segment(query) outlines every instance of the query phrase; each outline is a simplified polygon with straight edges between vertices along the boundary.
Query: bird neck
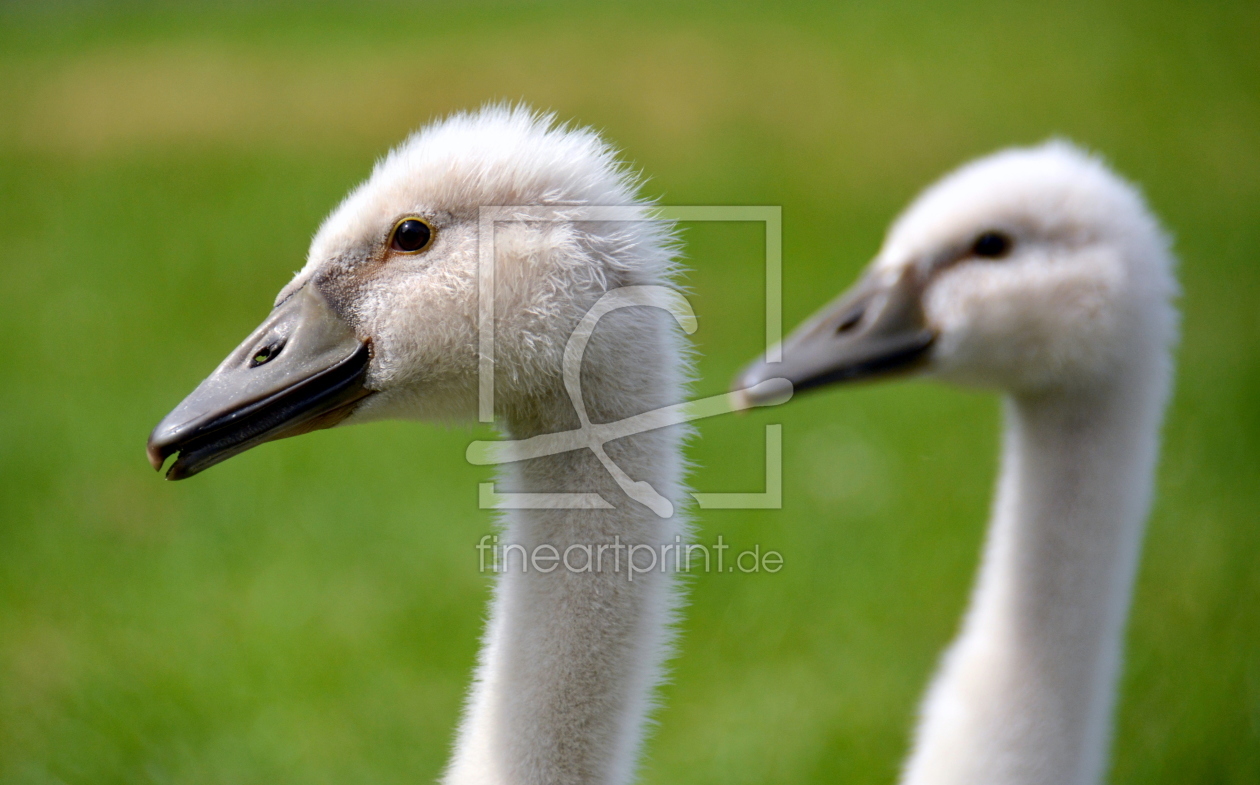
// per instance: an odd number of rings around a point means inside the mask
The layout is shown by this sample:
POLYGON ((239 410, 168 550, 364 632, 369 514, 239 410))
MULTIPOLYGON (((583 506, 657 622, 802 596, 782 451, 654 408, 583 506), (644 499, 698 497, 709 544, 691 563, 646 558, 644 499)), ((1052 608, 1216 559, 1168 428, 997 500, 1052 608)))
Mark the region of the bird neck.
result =
POLYGON ((906 771, 906 783, 1065 783, 1083 785, 1098 782, 1104 773, 1124 627, 1158 451, 1158 432, 1168 385, 1167 362, 1159 358, 1143 367, 1135 366, 1109 384, 1091 389, 1011 396, 1005 406, 1006 429, 1001 474, 981 570, 962 632, 949 651, 925 704, 915 750, 906 771))
MULTIPOLYGON (((606 783, 619 785, 633 778, 642 729, 670 642, 669 623, 675 603, 672 549, 684 540, 681 443, 686 431, 674 427, 628 436, 604 446, 609 458, 634 481, 645 481, 674 505, 673 517, 663 518, 627 496, 592 450, 584 448, 504 465, 495 490, 508 494, 598 494, 608 506, 603 509, 510 509, 504 513, 494 597, 478 671, 453 761, 444 781, 450 785, 469 783, 606 783)), ((664 321, 645 352, 640 341, 632 364, 605 341, 593 342, 587 353, 583 395, 592 423, 614 421, 682 400, 683 357, 664 321)), ((518 439, 578 427, 573 405, 562 389, 556 394, 509 412, 508 433, 518 439)))

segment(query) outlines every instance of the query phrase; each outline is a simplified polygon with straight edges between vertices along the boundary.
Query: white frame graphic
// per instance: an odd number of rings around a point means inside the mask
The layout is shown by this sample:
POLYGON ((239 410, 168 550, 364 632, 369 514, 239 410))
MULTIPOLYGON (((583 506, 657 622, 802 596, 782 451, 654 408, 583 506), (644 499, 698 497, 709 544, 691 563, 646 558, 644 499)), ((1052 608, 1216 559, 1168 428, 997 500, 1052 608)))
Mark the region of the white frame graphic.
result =
MULTIPOLYGON (((489 465, 579 449, 591 449, 626 493, 664 518, 672 516, 674 507, 647 483, 631 480, 602 450, 606 442, 635 433, 747 408, 746 401, 730 393, 681 403, 611 423, 591 424, 587 418, 580 388, 581 357, 590 334, 601 316, 619 307, 650 305, 668 310, 688 334, 696 329, 696 318, 686 297, 666 287, 640 286, 609 290, 584 318, 565 348, 564 383, 581 421, 579 429, 522 440, 474 441, 467 447, 467 460, 476 465, 489 465)), ((497 224, 513 222, 584 221, 759 222, 765 226, 765 318, 766 354, 768 362, 781 362, 782 312, 782 248, 781 207, 771 206, 481 206, 478 219, 479 422, 493 423, 495 358, 494 295, 495 274, 494 229, 497 224)), ((782 505, 782 425, 765 425, 765 491, 745 493, 691 493, 701 509, 779 509, 782 505)), ((492 483, 479 483, 478 504, 481 509, 608 509, 614 506, 597 493, 499 493, 492 483)), ((791 396, 790 386, 771 405, 784 402, 791 396)), ((777 379, 762 383, 782 385, 777 379)))

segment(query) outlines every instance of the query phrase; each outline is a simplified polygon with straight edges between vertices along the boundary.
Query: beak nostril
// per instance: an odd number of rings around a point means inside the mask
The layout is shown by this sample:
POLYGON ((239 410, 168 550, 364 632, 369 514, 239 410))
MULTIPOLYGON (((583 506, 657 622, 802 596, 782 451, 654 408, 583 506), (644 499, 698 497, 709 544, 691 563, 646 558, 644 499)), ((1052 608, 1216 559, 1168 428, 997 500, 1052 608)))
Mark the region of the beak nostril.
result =
POLYGON ((861 321, 865 311, 860 310, 853 313, 844 320, 836 329, 837 334, 846 332, 857 326, 861 321))
POLYGON ((252 368, 260 366, 268 362, 278 356, 284 347, 284 340, 278 340, 264 346, 254 351, 249 362, 249 367, 252 368))

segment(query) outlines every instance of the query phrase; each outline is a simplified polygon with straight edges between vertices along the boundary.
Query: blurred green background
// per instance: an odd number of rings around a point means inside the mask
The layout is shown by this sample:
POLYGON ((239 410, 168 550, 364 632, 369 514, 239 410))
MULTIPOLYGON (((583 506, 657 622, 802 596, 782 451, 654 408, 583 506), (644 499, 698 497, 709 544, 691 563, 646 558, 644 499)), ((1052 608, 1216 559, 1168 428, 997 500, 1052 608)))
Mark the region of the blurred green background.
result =
MULTIPOLYGON (((1112 775, 1115 783, 1260 783, 1260 69, 1260 3, 1088 3, 1065 4, 803 3, 737 7, 516 4, 218 7, 67 5, 0 9, 0 783, 393 783, 433 781, 445 760, 475 653, 489 581, 477 572, 475 544, 493 523, 476 505, 476 483, 490 476, 462 459, 470 433, 396 422, 323 432, 255 450, 184 484, 163 483, 142 454, 147 431, 258 322, 302 258, 316 224, 390 146, 427 119, 492 99, 520 99, 600 129, 652 178, 647 189, 669 204, 783 205, 785 326, 791 326, 849 282, 878 247, 885 224, 919 188, 958 163, 1001 146, 1064 135, 1099 151, 1140 184, 1176 236, 1185 292, 1179 379, 1132 619, 1112 775)), ((891 783, 905 751, 915 706, 941 649, 955 631, 977 560, 997 458, 997 399, 909 382, 822 394, 770 412, 705 421, 691 450, 701 491, 760 490, 763 423, 784 422, 786 488, 782 511, 705 511, 699 537, 783 552, 780 574, 695 576, 679 655, 644 762, 644 783, 891 783)), ((716 393, 761 345, 761 230, 749 224, 693 224, 684 229, 701 348, 699 393, 716 393)))

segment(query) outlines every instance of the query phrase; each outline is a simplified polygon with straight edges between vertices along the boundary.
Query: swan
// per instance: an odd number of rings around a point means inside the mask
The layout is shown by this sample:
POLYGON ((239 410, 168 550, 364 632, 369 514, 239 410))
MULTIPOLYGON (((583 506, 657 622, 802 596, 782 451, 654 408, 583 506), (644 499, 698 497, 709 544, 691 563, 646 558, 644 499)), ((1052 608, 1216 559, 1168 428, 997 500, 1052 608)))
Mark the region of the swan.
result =
POLYGON ((893 224, 878 254, 856 286, 795 330, 783 344, 782 363, 755 361, 736 379, 737 390, 774 378, 788 379, 798 391, 833 383, 915 373, 1004 393, 1005 430, 1000 473, 980 571, 960 633, 947 651, 924 701, 902 782, 908 785, 1089 785, 1104 777, 1123 634, 1144 524, 1150 505, 1161 423, 1170 389, 1178 318, 1173 303, 1177 288, 1169 242, 1138 192, 1095 158, 1062 140, 1039 146, 1009 149, 965 165, 924 191, 893 224))
MULTIPOLYGON (((443 422, 476 420, 479 412, 479 254, 493 253, 493 410, 503 430, 517 440, 572 429, 579 421, 612 422, 680 402, 691 370, 687 344, 666 307, 648 298, 604 316, 583 338, 579 400, 569 398, 563 371, 568 338, 607 292, 669 287, 677 269, 673 228, 652 218, 636 177, 597 134, 518 107, 491 106, 434 122, 391 151, 327 218, 313 238, 305 265, 279 294, 269 317, 154 429, 147 450, 156 469, 175 453, 167 478, 182 479, 264 442, 334 426, 396 417, 443 422), (493 243, 478 242, 482 207, 525 205, 491 227, 493 243), (613 206, 633 220, 583 220, 585 206, 613 206), (530 206, 552 206, 564 220, 540 220, 530 206)), ((644 726, 671 642, 677 587, 664 555, 659 569, 630 573, 620 560, 633 546, 670 547, 686 538, 681 425, 628 435, 606 445, 606 454, 574 449, 505 465, 497 483, 504 492, 600 494, 604 508, 569 508, 553 502, 502 513, 504 551, 474 680, 444 781, 451 785, 625 783, 634 773, 644 726), (605 459, 632 478, 631 491, 650 485, 656 510, 628 495, 605 459), (616 567, 602 559, 589 570, 593 548, 618 548, 616 567)))

